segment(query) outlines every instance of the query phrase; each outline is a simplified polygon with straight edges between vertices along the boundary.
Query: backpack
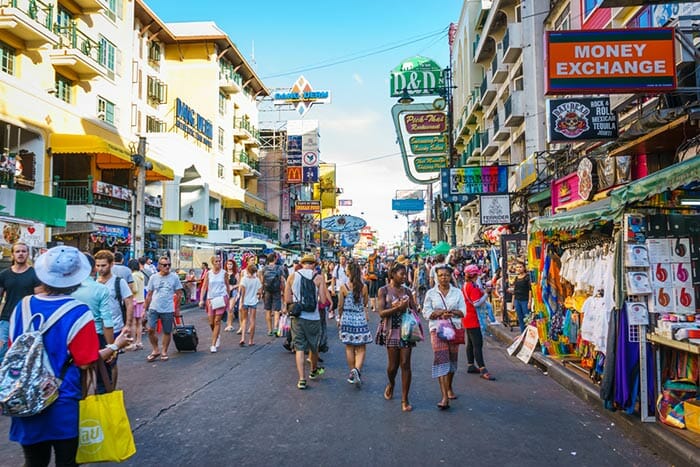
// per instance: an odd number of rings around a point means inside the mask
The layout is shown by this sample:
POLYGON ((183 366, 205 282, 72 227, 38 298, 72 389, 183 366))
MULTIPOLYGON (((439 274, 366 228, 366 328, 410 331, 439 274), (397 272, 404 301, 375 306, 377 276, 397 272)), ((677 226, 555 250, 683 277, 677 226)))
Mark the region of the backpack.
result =
POLYGON ((263 279, 265 291, 275 293, 280 291, 281 283, 281 273, 279 267, 276 265, 269 266, 265 266, 263 275, 263 279))
POLYGON ((418 273, 418 279, 417 279, 419 288, 420 287, 427 288, 428 285, 427 280, 426 268, 423 266, 421 266, 418 273))
POLYGON ((125 325, 127 323, 126 312, 126 306, 122 297, 121 293, 120 282, 123 279, 119 276, 115 276, 115 291, 116 299, 120 307, 123 320, 125 325))
POLYGON ((56 377, 43 344, 43 335, 49 328, 81 303, 76 300, 69 300, 55 311, 44 322, 44 317, 39 314, 32 315, 29 305, 31 296, 26 296, 21 303, 21 317, 23 325, 23 332, 13 343, 8 351, 0 368, 0 407, 4 416, 26 417, 38 414, 52 404, 59 397, 59 389, 63 380, 73 360, 69 357, 61 369, 60 376, 56 377), (31 324, 38 315, 41 323, 37 330, 31 324))
POLYGON ((299 297, 295 297, 297 300, 292 308, 291 315, 295 317, 300 316, 302 312, 315 312, 317 307, 317 292, 314 280, 317 275, 316 272, 310 280, 300 273, 298 273, 301 280, 299 297))

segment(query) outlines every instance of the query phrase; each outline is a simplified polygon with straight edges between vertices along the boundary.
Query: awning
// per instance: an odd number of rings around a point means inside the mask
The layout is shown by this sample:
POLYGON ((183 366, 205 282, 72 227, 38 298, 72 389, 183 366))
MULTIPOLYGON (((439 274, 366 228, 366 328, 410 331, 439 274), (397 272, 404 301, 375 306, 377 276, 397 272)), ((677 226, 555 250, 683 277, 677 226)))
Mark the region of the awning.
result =
POLYGON ((607 197, 601 200, 596 201, 580 207, 548 217, 539 217, 534 219, 530 226, 530 231, 540 231, 552 229, 568 231, 585 228, 585 227, 592 228, 596 223, 613 220, 618 217, 619 212, 611 207, 611 198, 607 197))
POLYGON ((528 204, 534 204, 547 200, 551 200, 551 188, 548 188, 542 191, 531 195, 528 199, 528 204))
POLYGON ((187 235, 201 237, 208 237, 208 225, 196 224, 188 221, 174 220, 164 220, 162 228, 159 234, 164 235, 187 235))
POLYGON ((631 182, 624 186, 615 189, 610 192, 611 205, 613 209, 621 209, 626 206, 632 204, 642 201, 656 194, 669 190, 673 190, 692 182, 700 180, 700 157, 697 156, 692 158, 665 168, 641 179, 631 182))
MULTIPOLYGON (((129 169, 133 167, 132 155, 130 151, 119 144, 113 143, 98 136, 92 135, 60 134, 50 134, 50 146, 52 154, 96 154, 96 165, 102 169, 129 169)), ((146 160, 153 165, 153 169, 147 171, 146 176, 147 181, 174 180, 174 173, 172 169, 161 163, 147 157, 146 160)))
POLYGON ((258 215, 272 221, 277 221, 280 219, 278 217, 266 211, 251 204, 239 200, 224 198, 222 203, 224 208, 242 209, 247 211, 258 215))

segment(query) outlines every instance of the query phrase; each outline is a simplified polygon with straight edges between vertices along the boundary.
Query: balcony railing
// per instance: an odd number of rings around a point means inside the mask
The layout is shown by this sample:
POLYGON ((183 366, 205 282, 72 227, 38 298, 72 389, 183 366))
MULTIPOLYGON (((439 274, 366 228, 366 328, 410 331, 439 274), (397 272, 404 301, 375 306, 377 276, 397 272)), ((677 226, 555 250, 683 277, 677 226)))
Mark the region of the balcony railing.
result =
POLYGON ((161 218, 161 209, 160 207, 145 205, 145 209, 144 211, 146 216, 161 218))
POLYGON ((494 134, 498 133, 500 126, 499 118, 498 113, 495 113, 493 119, 493 126, 494 134))
POLYGON ((509 95, 504 104, 504 112, 506 120, 511 114, 512 112, 512 95, 509 95))
POLYGON ((96 63, 101 65, 101 44, 88 36, 78 29, 74 20, 68 26, 59 26, 57 23, 54 27, 54 31, 59 37, 59 43, 53 48, 58 49, 63 49, 67 48, 79 50, 82 54, 91 59, 96 63))
POLYGON ((208 226, 209 230, 218 230, 219 228, 219 218, 214 218, 216 219, 209 219, 208 226))
POLYGON ((489 140, 488 130, 483 132, 479 133, 480 137, 481 147, 482 152, 483 152, 488 144, 489 140))
POLYGON ((233 223, 231 224, 227 224, 226 229, 229 230, 240 230, 255 233, 266 235, 269 239, 278 240, 278 232, 271 229, 262 225, 255 224, 249 223, 233 223))
POLYGON ((234 128, 239 128, 244 130, 248 132, 256 141, 260 139, 260 131, 251 123, 250 119, 245 117, 236 118, 234 122, 234 128))
POLYGON ((46 28, 50 31, 53 23, 54 5, 46 3, 40 0, 0 0, 0 8, 6 8, 8 7, 15 8, 25 13, 30 18, 46 28))
POLYGON ((503 48, 504 51, 508 50, 509 45, 510 41, 510 32, 508 28, 506 28, 506 31, 502 40, 502 44, 503 48))
POLYGON ((131 211, 131 200, 132 192, 127 188, 96 181, 91 177, 86 180, 61 180, 56 178, 54 182, 54 196, 65 199, 68 205, 93 205, 115 209, 127 212, 131 211))
POLYGON ((480 91, 480 96, 484 96, 485 95, 488 88, 488 82, 486 77, 484 77, 481 84, 479 89, 480 91))

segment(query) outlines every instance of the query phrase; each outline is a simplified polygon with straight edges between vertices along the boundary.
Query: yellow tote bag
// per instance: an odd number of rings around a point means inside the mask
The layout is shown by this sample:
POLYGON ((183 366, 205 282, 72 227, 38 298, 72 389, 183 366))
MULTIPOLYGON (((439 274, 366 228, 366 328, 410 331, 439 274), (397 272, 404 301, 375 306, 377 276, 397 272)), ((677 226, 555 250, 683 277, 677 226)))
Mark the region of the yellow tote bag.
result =
POLYGON ((131 457, 136 451, 134 440, 124 403, 123 391, 116 390, 108 393, 88 396, 79 402, 79 445, 76 458, 78 464, 101 462, 121 462, 131 457))

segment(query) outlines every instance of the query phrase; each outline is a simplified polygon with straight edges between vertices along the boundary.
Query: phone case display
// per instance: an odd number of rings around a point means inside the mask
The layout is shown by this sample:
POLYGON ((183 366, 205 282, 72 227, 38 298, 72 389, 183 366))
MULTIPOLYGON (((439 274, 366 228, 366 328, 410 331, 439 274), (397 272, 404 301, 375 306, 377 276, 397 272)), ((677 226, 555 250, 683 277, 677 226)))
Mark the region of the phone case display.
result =
POLYGON ((629 325, 649 325, 649 318, 648 311, 646 303, 642 302, 638 302, 628 301, 626 306, 628 321, 629 325))
POLYGON ((625 265, 628 267, 649 267, 649 257, 647 247, 643 245, 630 244, 626 245, 625 265))
POLYGON ((673 278, 672 265, 669 263, 652 263, 651 270, 652 285, 655 289, 662 287, 669 288, 673 286, 673 278))
POLYGON ((647 272, 637 271, 627 271, 627 291, 628 295, 646 295, 652 293, 652 289, 648 274, 647 272))

